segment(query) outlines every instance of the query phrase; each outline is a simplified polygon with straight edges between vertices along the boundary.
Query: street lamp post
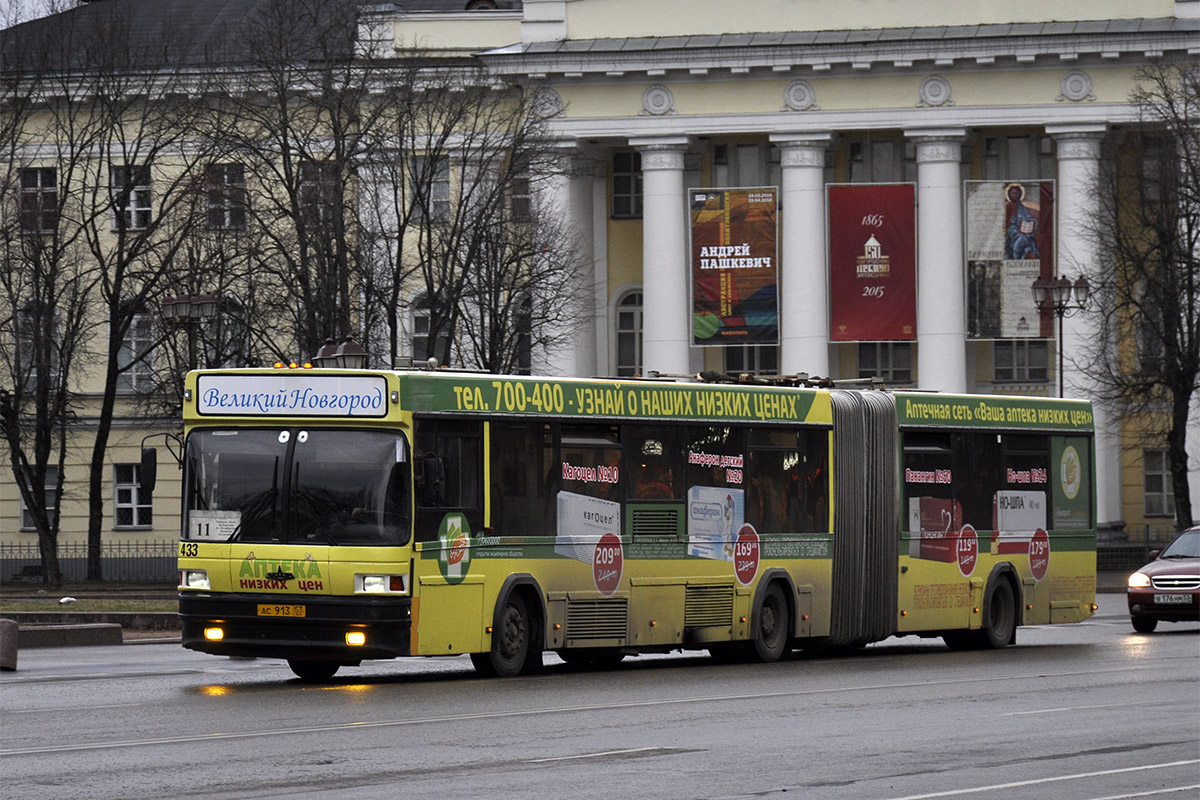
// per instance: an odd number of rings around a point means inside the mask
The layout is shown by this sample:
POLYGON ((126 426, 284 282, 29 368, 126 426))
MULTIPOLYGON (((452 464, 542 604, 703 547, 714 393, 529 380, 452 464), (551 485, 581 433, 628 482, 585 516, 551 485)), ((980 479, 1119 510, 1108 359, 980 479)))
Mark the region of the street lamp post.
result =
POLYGON ((331 339, 326 339, 312 359, 315 366, 329 368, 360 369, 364 367, 366 361, 367 353, 352 337, 348 336, 338 345, 331 339))
POLYGON ((1056 347, 1058 354, 1058 397, 1064 397, 1064 376, 1063 319, 1085 308, 1089 296, 1090 286, 1085 276, 1081 275, 1074 283, 1062 276, 1049 280, 1038 277, 1031 286, 1033 299, 1039 310, 1052 311, 1057 319, 1056 347))
POLYGON ((162 301, 162 313, 164 320, 182 327, 186 330, 188 345, 188 370, 197 368, 196 336, 199 326, 215 316, 219 302, 217 294, 210 294, 171 296, 165 297, 162 301))

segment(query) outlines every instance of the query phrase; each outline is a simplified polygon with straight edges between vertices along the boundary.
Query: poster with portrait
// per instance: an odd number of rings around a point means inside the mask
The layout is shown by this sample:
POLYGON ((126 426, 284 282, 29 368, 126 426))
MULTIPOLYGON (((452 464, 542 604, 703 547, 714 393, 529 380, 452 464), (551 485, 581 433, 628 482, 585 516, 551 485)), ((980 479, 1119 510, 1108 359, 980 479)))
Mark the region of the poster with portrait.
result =
POLYGON ((694 346, 779 344, 779 327, 777 253, 777 190, 773 187, 758 188, 714 188, 690 190, 692 303, 692 342, 694 346))
POLYGON ((829 185, 829 259, 831 298, 831 341, 916 340, 916 261, 915 186, 910 184, 829 185))
POLYGON ((1037 309, 1032 298, 1031 285, 1040 277, 1048 280, 1054 277, 1054 185, 1053 181, 1029 182, 1007 181, 968 181, 965 193, 965 226, 968 303, 968 336, 980 339, 1016 338, 1047 338, 1053 335, 1052 316, 1037 309))

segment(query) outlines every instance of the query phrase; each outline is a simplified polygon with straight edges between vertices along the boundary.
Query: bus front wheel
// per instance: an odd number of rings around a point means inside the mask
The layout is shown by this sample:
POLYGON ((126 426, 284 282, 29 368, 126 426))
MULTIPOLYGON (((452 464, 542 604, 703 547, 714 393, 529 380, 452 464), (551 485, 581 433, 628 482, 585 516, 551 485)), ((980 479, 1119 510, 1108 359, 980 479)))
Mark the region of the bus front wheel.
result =
POLYGON ((302 680, 308 682, 319 682, 331 679, 339 669, 340 664, 330 661, 289 659, 287 663, 294 674, 302 680))
POLYGON ((753 654, 759 661, 767 663, 779 660, 785 651, 790 638, 790 618, 787 601, 778 583, 773 583, 767 589, 756 615, 756 629, 753 641, 753 654))
POLYGON ((491 648, 488 652, 471 654, 471 660, 477 672, 486 677, 513 677, 528 669, 527 662, 531 661, 531 621, 526 604, 520 595, 513 593, 507 599, 499 618, 499 625, 493 630, 491 648))

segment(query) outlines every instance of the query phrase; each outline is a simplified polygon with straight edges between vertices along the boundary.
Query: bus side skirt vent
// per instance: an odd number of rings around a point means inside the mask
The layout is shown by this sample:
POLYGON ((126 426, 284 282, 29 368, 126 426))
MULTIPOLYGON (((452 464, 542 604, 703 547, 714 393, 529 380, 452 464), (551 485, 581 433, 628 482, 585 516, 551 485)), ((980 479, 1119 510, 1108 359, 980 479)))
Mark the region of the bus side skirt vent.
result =
POLYGON ((688 585, 686 589, 684 626, 688 628, 716 626, 728 627, 732 624, 733 604, 734 595, 732 585, 724 586, 694 586, 688 585))
POLYGON ((581 642, 603 640, 608 644, 618 639, 620 644, 625 644, 628 634, 628 601, 625 597, 600 600, 570 600, 567 607, 566 636, 569 644, 577 644, 581 642))

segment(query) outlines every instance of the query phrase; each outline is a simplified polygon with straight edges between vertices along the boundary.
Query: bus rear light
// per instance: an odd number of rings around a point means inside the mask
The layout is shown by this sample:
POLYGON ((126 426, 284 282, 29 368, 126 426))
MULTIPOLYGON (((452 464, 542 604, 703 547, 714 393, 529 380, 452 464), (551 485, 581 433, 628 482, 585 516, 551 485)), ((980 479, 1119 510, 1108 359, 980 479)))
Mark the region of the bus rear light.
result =
POLYGON ((345 640, 348 646, 361 646, 365 645, 366 641, 365 633, 358 631, 350 631, 345 634, 345 640))
POLYGON ((206 640, 215 642, 223 640, 224 636, 223 628, 215 627, 204 628, 204 636, 206 640))

